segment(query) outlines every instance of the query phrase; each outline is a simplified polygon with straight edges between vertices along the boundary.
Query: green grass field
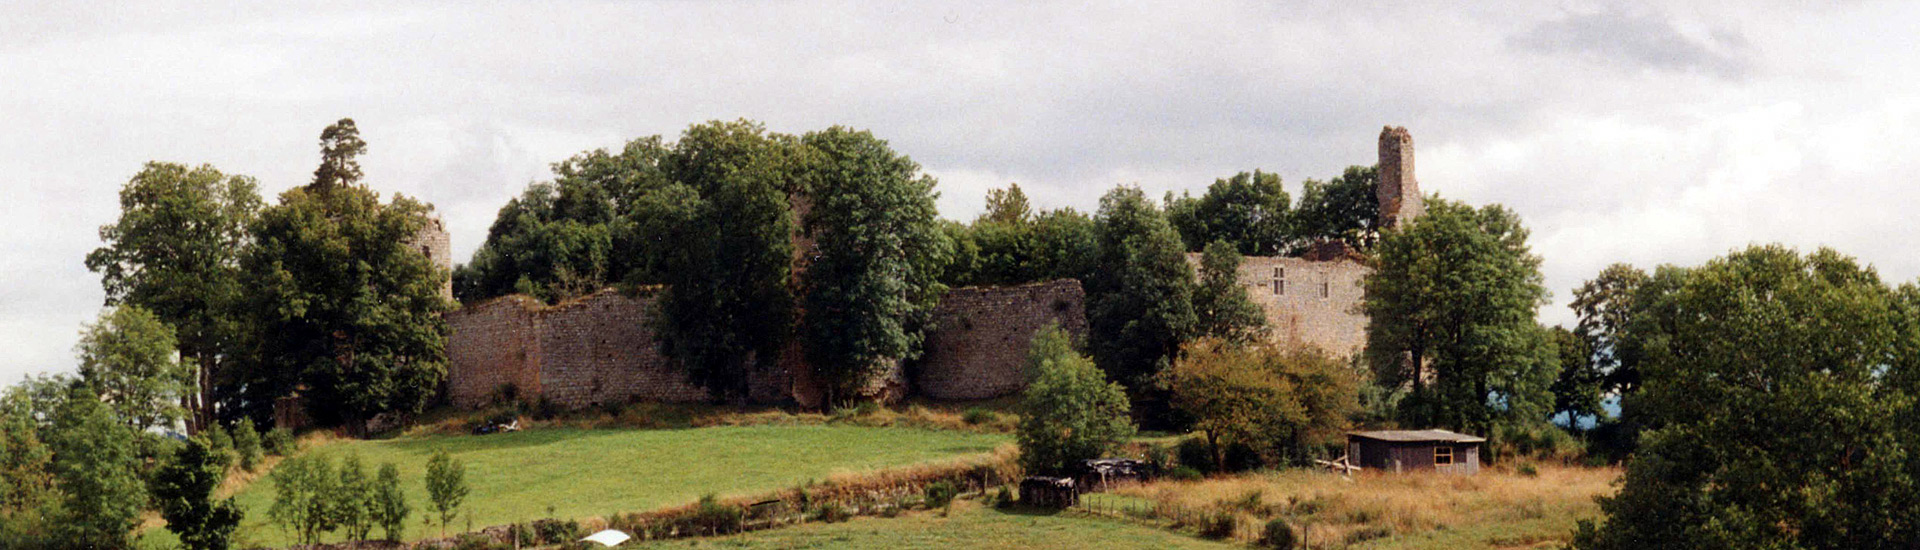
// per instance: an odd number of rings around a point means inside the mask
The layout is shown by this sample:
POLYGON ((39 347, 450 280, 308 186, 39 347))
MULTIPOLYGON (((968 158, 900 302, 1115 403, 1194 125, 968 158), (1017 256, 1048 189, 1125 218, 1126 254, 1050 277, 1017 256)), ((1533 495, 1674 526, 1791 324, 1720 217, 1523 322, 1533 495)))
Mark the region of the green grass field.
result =
POLYGON ((1027 511, 1003 511, 985 507, 974 501, 959 501, 948 518, 932 512, 918 512, 894 518, 863 517, 836 524, 813 523, 719 538, 678 540, 621 546, 655 550, 708 548, 715 549, 945 549, 949 548, 1086 550, 1153 549, 1224 549, 1244 546, 1204 540, 1164 530, 1112 520, 1084 517, 1072 512, 1050 514, 1027 511))
MULTIPOLYGON (((442 449, 465 463, 472 493, 467 504, 475 528, 548 517, 580 518, 687 503, 705 494, 748 495, 797 485, 839 472, 856 472, 909 465, 987 452, 1010 439, 1002 435, 914 429, 803 425, 658 430, 611 430, 547 429, 486 436, 444 435, 330 443, 307 451, 336 457, 357 452, 371 475, 382 462, 396 463, 415 513, 410 520, 408 540, 437 536, 440 530, 420 524, 428 506, 423 479, 427 459, 442 449)), ((264 478, 243 489, 235 498, 247 515, 239 533, 247 544, 285 545, 291 542, 282 530, 267 523, 274 492, 271 481, 264 478)), ((143 546, 151 548, 168 544, 173 537, 162 529, 151 530, 143 546)), ((466 526, 465 515, 453 523, 456 530, 466 526)))

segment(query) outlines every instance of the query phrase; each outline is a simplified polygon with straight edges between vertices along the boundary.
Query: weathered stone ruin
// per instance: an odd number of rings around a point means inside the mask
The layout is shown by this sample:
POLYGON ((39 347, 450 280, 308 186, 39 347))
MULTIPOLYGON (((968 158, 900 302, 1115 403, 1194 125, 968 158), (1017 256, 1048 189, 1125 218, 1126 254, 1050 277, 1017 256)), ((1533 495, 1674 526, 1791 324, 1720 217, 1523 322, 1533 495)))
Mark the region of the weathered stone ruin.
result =
MULTIPOLYGON (((659 352, 650 324, 655 288, 628 295, 610 289, 550 307, 526 296, 505 296, 449 312, 447 395, 452 403, 465 407, 483 406, 509 392, 524 400, 543 398, 569 408, 630 401, 691 402, 708 400, 707 392, 687 381, 681 370, 659 352)), ((1061 280, 1016 286, 960 288, 947 293, 932 312, 922 358, 893 366, 872 387, 872 396, 891 401, 910 393, 946 400, 985 399, 1017 393, 1026 387, 1030 374, 1023 369, 1027 345, 1035 332, 1052 323, 1078 335, 1086 333, 1085 298, 1078 280, 1061 280)), ((1336 241, 1316 244, 1303 257, 1246 257, 1237 276, 1264 313, 1275 341, 1317 346, 1340 357, 1357 355, 1365 344, 1367 319, 1362 311, 1364 278, 1371 272, 1364 257, 1336 241)), ((1384 231, 1418 218, 1425 209, 1414 175, 1412 141, 1405 128, 1386 127, 1380 135, 1377 190, 1380 228, 1384 231)), ((821 393, 794 348, 750 380, 751 401, 819 405, 821 393)), ((450 268, 448 238, 436 218, 414 243, 441 268, 450 268)), ((804 234, 796 234, 795 272, 805 270, 804 257, 811 244, 804 234)), ((805 209, 805 197, 795 197, 796 208, 805 209)), ((1188 261, 1198 266, 1199 254, 1191 254, 1188 261)))

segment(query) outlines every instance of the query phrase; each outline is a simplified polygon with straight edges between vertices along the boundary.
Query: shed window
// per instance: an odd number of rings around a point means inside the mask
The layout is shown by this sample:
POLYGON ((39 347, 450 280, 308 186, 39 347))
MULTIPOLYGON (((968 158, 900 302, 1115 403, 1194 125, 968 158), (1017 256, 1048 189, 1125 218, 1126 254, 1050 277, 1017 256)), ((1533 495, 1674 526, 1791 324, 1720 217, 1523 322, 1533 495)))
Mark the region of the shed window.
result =
POLYGON ((1320 292, 1322 297, 1326 298, 1330 297, 1330 283, 1323 281, 1321 287, 1320 292))
POLYGON ((1434 465, 1449 465, 1454 463, 1453 449, 1449 446, 1437 446, 1435 450, 1434 465))

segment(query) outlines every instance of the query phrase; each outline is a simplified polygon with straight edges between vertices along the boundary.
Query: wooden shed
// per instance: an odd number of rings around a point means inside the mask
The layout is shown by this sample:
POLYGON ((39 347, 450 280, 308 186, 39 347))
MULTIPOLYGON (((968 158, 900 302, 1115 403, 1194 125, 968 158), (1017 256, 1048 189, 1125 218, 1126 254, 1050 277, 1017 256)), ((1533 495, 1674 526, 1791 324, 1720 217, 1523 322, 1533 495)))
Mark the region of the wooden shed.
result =
POLYGON ((1388 472, 1401 472, 1427 470, 1469 475, 1477 473, 1480 467, 1479 450, 1486 439, 1444 430, 1393 430, 1348 432, 1347 449, 1349 463, 1362 468, 1388 472))

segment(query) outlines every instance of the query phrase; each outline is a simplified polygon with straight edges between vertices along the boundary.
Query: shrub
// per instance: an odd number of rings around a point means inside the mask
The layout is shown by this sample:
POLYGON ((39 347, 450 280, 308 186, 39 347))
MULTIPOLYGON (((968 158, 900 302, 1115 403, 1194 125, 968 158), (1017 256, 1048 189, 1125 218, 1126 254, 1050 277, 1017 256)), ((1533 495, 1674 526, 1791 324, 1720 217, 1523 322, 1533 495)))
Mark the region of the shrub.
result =
POLYGON ((1284 519, 1276 518, 1265 523, 1260 543, 1264 547, 1279 550, 1292 550, 1299 542, 1299 536, 1293 526, 1284 519))
POLYGON ((1173 454, 1169 447, 1157 445, 1151 445, 1144 451, 1144 459, 1152 472, 1165 472, 1173 467, 1173 454))
POLYGON ((947 509, 960 491, 951 481, 941 480, 928 485, 924 489, 925 502, 929 509, 947 509))
POLYGON ((1390 526, 1384 525, 1368 525, 1352 531, 1348 532, 1345 537, 1345 542, 1350 545, 1357 544, 1370 540, 1389 537, 1393 535, 1393 530, 1390 526))
POLYGON ((1196 437, 1189 437, 1179 441, 1176 448, 1177 461, 1180 466, 1201 472, 1212 472, 1216 466, 1210 446, 1203 439, 1196 437))
POLYGON ((1538 477, 1538 471, 1534 464, 1528 463, 1526 464, 1522 464, 1517 470, 1520 475, 1527 477, 1538 477))
POLYGON ((234 449, 238 456, 239 465, 242 470, 248 472, 254 471, 262 459, 263 450, 259 434, 250 418, 243 418, 235 427, 232 433, 234 449))
POLYGON ((962 416, 962 421, 969 425, 979 425, 992 423, 997 415, 993 412, 980 407, 974 407, 966 410, 962 416))
POLYGON ((1203 473, 1192 467, 1183 465, 1174 468, 1166 473, 1165 478, 1176 481, 1197 481, 1204 477, 1203 473))
POLYGON ((1349 423, 1348 418, 1360 408, 1357 399, 1359 380, 1343 362, 1313 347, 1298 348, 1266 343, 1243 343, 1205 337, 1187 344, 1176 362, 1159 376, 1171 391, 1171 406, 1193 419, 1193 429, 1204 433, 1220 469, 1241 470, 1260 466, 1303 461, 1312 447, 1337 441, 1349 423))
POLYGON ((223 468, 233 464, 234 448, 234 440, 226 429, 217 423, 213 423, 202 435, 207 438, 210 449, 219 460, 223 468))
POLYGON ((267 432, 263 440, 263 450, 268 454, 276 456, 289 456, 297 451, 297 446, 291 432, 283 427, 275 427, 267 432))
POLYGON ((1215 539, 1225 539, 1233 536, 1237 523, 1237 519, 1233 512, 1222 509, 1214 509, 1201 514, 1195 527, 1198 535, 1204 538, 1215 539))
POLYGON ((693 514, 688 519, 689 526, 708 534, 728 534, 741 532, 745 513, 740 507, 721 503, 713 494, 707 494, 700 499, 693 514))
POLYGON ((839 504, 831 502, 822 502, 815 505, 808 515, 815 521, 830 523, 835 523, 845 521, 851 518, 852 514, 839 504))
POLYGON ((372 514, 376 507, 372 482, 367 476, 356 453, 348 453, 338 469, 339 479, 334 487, 335 493, 330 499, 332 524, 344 529, 347 540, 365 540, 376 524, 372 514))

